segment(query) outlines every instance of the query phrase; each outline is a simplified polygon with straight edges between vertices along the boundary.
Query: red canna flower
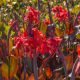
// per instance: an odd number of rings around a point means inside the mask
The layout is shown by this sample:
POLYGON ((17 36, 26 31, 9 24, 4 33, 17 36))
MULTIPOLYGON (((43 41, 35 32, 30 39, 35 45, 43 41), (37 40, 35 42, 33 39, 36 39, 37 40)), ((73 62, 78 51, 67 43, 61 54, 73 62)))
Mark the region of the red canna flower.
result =
POLYGON ((78 57, 80 57, 80 43, 79 45, 78 43, 77 48, 78 57))
POLYGON ((24 33, 18 32, 18 36, 14 37, 14 43, 18 49, 21 45, 25 44, 23 45, 27 45, 24 43, 27 42, 26 36, 27 38, 27 33, 25 31, 24 33))
POLYGON ((39 53, 43 55, 48 52, 49 52, 49 48, 46 41, 44 41, 38 49, 38 52, 41 52, 39 53))
POLYGON ((54 40, 56 41, 57 45, 57 46, 61 43, 62 39, 59 37, 55 37, 54 40))
POLYGON ((42 35, 42 31, 41 33, 37 28, 32 28, 33 37, 32 35, 32 37, 28 36, 26 32, 22 33, 19 32, 17 37, 14 37, 14 43, 17 48, 20 48, 21 46, 25 47, 26 51, 27 54, 28 52, 28 56, 29 54, 32 58, 34 50, 35 48, 37 54, 38 53, 39 53, 43 55, 48 52, 51 54, 55 53, 55 51, 56 51, 58 47, 60 42, 61 42, 61 39, 57 37, 53 38, 46 38, 46 37, 43 33, 42 35))
POLYGON ((30 56, 32 54, 34 49, 37 49, 35 50, 39 52, 38 49, 41 45, 43 42, 45 38, 45 35, 41 33, 38 29, 34 28, 32 28, 33 37, 32 35, 32 37, 28 36, 26 32, 22 33, 19 32, 17 37, 14 37, 14 43, 16 47, 17 48, 21 48, 19 47, 24 46, 26 48, 26 52, 30 53, 30 56))
POLYGON ((58 47, 61 41, 61 39, 56 37, 57 38, 47 38, 44 40, 39 48, 39 51, 42 55, 48 52, 48 53, 53 54, 54 54, 58 47))
POLYGON ((35 47, 42 45, 41 44, 44 40, 45 39, 45 35, 37 29, 36 28, 32 28, 32 31, 35 44, 35 47))
POLYGON ((63 6, 54 6, 52 9, 53 14, 54 12, 54 17, 58 19, 60 21, 66 20, 68 17, 68 11, 65 9, 61 7, 63 6))
POLYGON ((39 22, 38 17, 39 13, 38 10, 35 9, 29 6, 27 8, 27 13, 25 14, 23 19, 25 20, 23 21, 30 21, 32 23, 38 23, 39 22))
POLYGON ((47 39, 47 43, 49 47, 49 52, 50 54, 55 53, 55 52, 57 49, 61 41, 61 39, 57 37, 53 37, 55 38, 49 38, 47 39))

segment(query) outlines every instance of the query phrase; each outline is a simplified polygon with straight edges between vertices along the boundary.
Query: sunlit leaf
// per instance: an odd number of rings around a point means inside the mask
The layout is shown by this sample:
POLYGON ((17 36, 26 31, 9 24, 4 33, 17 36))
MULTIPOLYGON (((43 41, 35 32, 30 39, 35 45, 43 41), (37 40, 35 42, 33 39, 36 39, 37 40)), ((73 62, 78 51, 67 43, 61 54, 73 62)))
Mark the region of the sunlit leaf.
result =
POLYGON ((73 63, 73 59, 72 55, 69 55, 65 56, 66 66, 68 72, 71 68, 72 70, 73 63))
POLYGON ((45 72, 48 78, 50 78, 52 76, 52 72, 50 68, 48 67, 46 67, 45 72))
POLYGON ((0 22, 0 28, 3 24, 3 22, 0 22))
POLYGON ((16 75, 14 76, 16 80, 19 80, 19 77, 16 75))
POLYGON ((2 32, 0 30, 0 38, 2 36, 2 32))
POLYGON ((10 2, 12 0, 7 0, 5 1, 10 2))
POLYGON ((9 40, 9 55, 12 50, 13 44, 13 42, 12 37, 10 37, 9 40))
MULTIPOLYGON (((22 80, 24 80, 24 72, 22 72, 21 77, 22 80)), ((30 79, 29 78, 27 71, 26 74, 26 80, 30 79)))
POLYGON ((43 3, 47 2, 45 1, 47 0, 42 0, 43 3))
POLYGON ((34 77, 34 75, 32 73, 31 76, 30 75, 29 80, 35 80, 34 77))
POLYGON ((44 35, 46 32, 47 26, 43 23, 41 23, 40 30, 44 35))
POLYGON ((13 36, 14 36, 15 32, 13 31, 12 30, 10 35, 13 36))
POLYGON ((61 37, 63 34, 63 32, 57 27, 56 26, 55 31, 56 36, 61 37))
POLYGON ((75 5, 71 11, 73 13, 78 13, 78 12, 80 9, 79 5, 75 5))
POLYGON ((24 32, 24 28, 20 28, 20 31, 23 32, 24 32))
POLYGON ((5 24, 4 23, 5 31, 6 36, 8 33, 8 29, 9 31, 10 26, 9 26, 5 24))
MULTIPOLYGON (((13 56, 10 56, 10 64, 9 62, 10 66, 10 78, 12 78, 16 73, 18 69, 17 59, 13 56)), ((1 67, 2 72, 2 76, 6 78, 7 79, 8 79, 9 73, 9 65, 8 64, 4 62, 1 67)), ((9 60, 9 57, 5 57, 8 58, 9 60)))
POLYGON ((76 38, 79 39, 80 39, 80 33, 78 33, 77 35, 76 33, 76 38))
POLYGON ((6 0, 1 0, 0 2, 0 6, 2 6, 2 4, 6 4, 6 0))

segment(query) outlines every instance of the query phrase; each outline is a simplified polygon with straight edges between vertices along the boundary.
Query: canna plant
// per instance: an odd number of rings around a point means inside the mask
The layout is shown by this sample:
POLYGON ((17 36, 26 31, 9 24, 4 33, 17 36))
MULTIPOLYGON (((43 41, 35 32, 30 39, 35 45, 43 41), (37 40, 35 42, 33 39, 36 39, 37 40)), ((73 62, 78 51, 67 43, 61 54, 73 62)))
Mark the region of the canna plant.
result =
MULTIPOLYGON (((26 1, 25 0, 22 4, 21 0, 17 0, 17 2, 12 3, 14 5, 11 5, 11 1, 8 4, 10 5, 5 5, 11 12, 4 10, 3 12, 9 13, 8 14, 12 19, 9 23, 10 27, 7 35, 7 45, 4 39, 0 43, 0 56, 2 61, 3 59, 3 62, 2 66, 0 68, 2 70, 2 74, 6 79, 7 80, 11 80, 15 78, 15 76, 17 80, 27 80, 25 79, 34 80, 45 80, 49 79, 52 80, 54 77, 54 75, 57 70, 52 69, 50 68, 55 66, 49 66, 48 61, 50 61, 51 58, 59 58, 57 61, 61 60, 63 68, 64 68, 64 76, 66 80, 67 80, 68 74, 68 72, 66 68, 67 65, 65 60, 64 49, 66 47, 65 51, 69 53, 67 54, 70 54, 70 48, 72 48, 72 45, 75 39, 75 41, 79 41, 79 28, 77 28, 73 27, 77 25, 80 23, 79 18, 80 20, 79 16, 80 12, 74 14, 74 7, 73 9, 69 9, 69 8, 74 6, 72 3, 70 6, 68 0, 62 0, 64 1, 58 0, 60 1, 54 0, 55 1, 49 0, 32 0, 32 1, 30 0, 29 3, 26 1), (28 70, 28 65, 32 64, 32 71, 28 70), (11 38, 11 34, 13 30, 15 32, 13 36, 11 38), (5 57, 8 56, 7 58, 8 58, 6 62, 4 58, 1 57, 5 57), (42 6, 44 7, 42 8, 46 7, 46 10, 41 9, 42 6), (28 63, 29 60, 33 62, 32 63, 28 63), (38 59, 41 63, 41 65, 39 65, 38 59), (21 32, 20 28, 21 29, 22 27, 23 31, 21 32), (48 57, 44 57, 46 56, 47 53, 48 55, 48 57), (4 63, 8 63, 8 66, 5 64, 4 63), (37 7, 35 6, 36 4, 37 2, 37 7), (42 5, 40 4, 45 4, 44 6, 42 5), (72 15, 73 12, 74 18, 72 15), (13 68, 12 65, 12 64, 14 64, 13 68), (6 67, 6 70, 3 68, 6 67), (18 4, 19 2, 20 4, 20 5, 18 4), (16 62, 16 63, 13 62, 17 61, 16 62), (19 78, 16 77, 18 76, 19 78), (65 6, 64 4, 65 2, 65 6), (27 3, 27 7, 26 5, 27 3), (67 38, 66 36, 67 34, 67 38), (6 75, 7 73, 7 77, 6 75), (10 7, 11 6, 11 9, 10 7), (55 57, 56 56, 58 57, 55 57)), ((71 74, 71 80, 75 80, 75 77, 78 73, 79 68, 80 70, 80 46, 78 43, 77 48, 77 50, 78 56, 73 66, 71 74)), ((3 21, 6 23, 6 19, 4 17, 3 21)), ((1 21, 3 17, 3 14, 1 14, 1 21)), ((2 34, 3 36, 4 31, 3 29, 2 34)), ((75 1, 72 1, 73 4, 75 1)), ((2 4, 2 3, 0 4, 1 6, 2 4)), ((8 17, 7 21, 9 19, 8 17)), ((0 78, 1 80, 3 79, 1 78, 0 78)), ((73 53, 72 55, 74 55, 73 53)), ((54 60, 53 62, 55 62, 54 60)), ((59 66, 61 66, 60 64, 59 66)), ((56 64, 55 65, 56 67, 56 64)))
MULTIPOLYGON (((37 61, 35 64, 34 58, 36 57, 36 60, 39 54, 43 55, 48 52, 49 53, 52 55, 53 54, 54 54, 57 49, 57 48, 61 41, 61 39, 57 38, 46 38, 46 36, 40 32, 40 31, 35 28, 32 28, 32 36, 29 37, 26 32, 22 33, 19 33, 18 36, 14 37, 14 40, 15 48, 20 48, 21 47, 25 49, 25 53, 26 57, 28 54, 32 60, 33 58, 34 63, 33 61, 34 64, 32 65, 36 66, 34 68, 38 67, 37 66, 37 63, 36 65, 37 61), (34 52, 35 50, 35 54, 34 52)), ((38 79, 38 73, 36 72, 34 72, 35 78, 37 80, 38 79), (36 73, 37 75, 35 75, 36 73)), ((24 56, 24 54, 20 54, 23 55, 21 56, 20 57, 24 56)))

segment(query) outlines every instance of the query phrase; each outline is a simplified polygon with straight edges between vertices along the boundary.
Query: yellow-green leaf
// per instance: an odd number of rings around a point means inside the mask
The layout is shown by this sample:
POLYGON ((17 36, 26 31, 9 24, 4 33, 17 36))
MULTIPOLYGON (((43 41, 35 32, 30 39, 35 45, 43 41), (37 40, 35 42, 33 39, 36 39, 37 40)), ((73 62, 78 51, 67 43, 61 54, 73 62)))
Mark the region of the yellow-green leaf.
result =
POLYGON ((41 23, 40 30, 44 35, 46 32, 47 26, 43 23, 41 23))
POLYGON ((79 39, 80 39, 80 33, 78 33, 77 35, 76 33, 76 38, 79 39))
POLYGON ((12 50, 13 44, 13 42, 12 37, 10 37, 9 40, 9 55, 12 50))

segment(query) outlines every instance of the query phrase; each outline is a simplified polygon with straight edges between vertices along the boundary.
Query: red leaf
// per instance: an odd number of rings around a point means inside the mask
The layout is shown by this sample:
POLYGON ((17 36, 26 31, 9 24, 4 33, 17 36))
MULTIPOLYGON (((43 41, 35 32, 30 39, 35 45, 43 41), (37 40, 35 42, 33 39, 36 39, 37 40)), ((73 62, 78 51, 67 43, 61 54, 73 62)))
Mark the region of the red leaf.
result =
POLYGON ((78 43, 77 48, 78 57, 80 57, 80 43, 79 45, 78 43))

